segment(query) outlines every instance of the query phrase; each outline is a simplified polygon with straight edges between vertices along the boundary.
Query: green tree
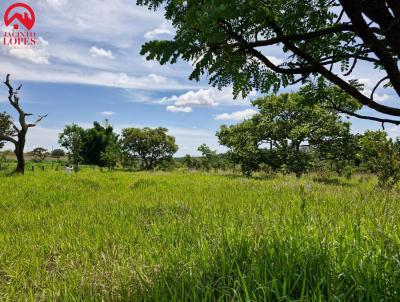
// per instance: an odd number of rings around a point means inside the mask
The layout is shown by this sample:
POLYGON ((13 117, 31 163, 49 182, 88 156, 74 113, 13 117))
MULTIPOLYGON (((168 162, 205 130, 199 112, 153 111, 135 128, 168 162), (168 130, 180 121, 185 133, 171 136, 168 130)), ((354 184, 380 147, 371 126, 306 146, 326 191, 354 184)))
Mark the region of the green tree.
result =
POLYGON ((16 133, 12 126, 13 126, 12 119, 6 112, 1 113, 0 111, 0 149, 4 147, 6 141, 7 142, 11 142, 10 139, 5 139, 14 137, 16 133))
POLYGON ((379 183, 377 184, 382 188, 391 189, 397 185, 400 181, 400 140, 394 141, 391 139, 387 139, 384 143, 379 145, 377 157, 373 160, 377 173, 379 183))
MULTIPOLYGON (((377 86, 384 84, 391 86, 398 97, 400 93, 400 70, 398 64, 400 53, 400 13, 398 1, 390 0, 249 0, 207 0, 203 1, 193 0, 182 1, 162 0, 137 0, 137 4, 164 11, 164 15, 175 27, 176 33, 172 40, 165 41, 150 41, 143 45, 141 52, 149 60, 158 60, 161 64, 174 63, 181 59, 195 65, 189 79, 199 80, 202 75, 206 74, 210 83, 218 88, 232 84, 235 96, 241 94, 245 96, 255 89, 263 93, 277 92, 280 88, 296 83, 307 83, 317 75, 335 85, 362 105, 369 107, 376 112, 400 117, 400 108, 376 102, 375 89, 370 97, 363 94, 356 80, 349 80, 349 75, 366 65, 383 71, 382 80, 377 82, 377 86), (284 54, 281 63, 271 59, 271 50, 279 47, 284 54)), ((375 120, 390 121, 386 119, 374 118, 375 120)))
POLYGON ((203 170, 209 172, 211 168, 215 168, 217 163, 217 152, 213 150, 211 150, 211 148, 205 144, 202 144, 198 149, 199 153, 200 151, 202 155, 202 158, 201 158, 203 170))
POLYGON ((379 156, 383 147, 387 143, 388 139, 387 133, 384 131, 371 131, 367 130, 359 139, 359 149, 358 156, 361 162, 362 167, 363 167, 370 171, 375 173, 379 170, 376 164, 376 160, 379 156))
POLYGON ((36 147, 38 148, 33 149, 32 154, 34 162, 38 163, 42 162, 46 159, 47 155, 47 149, 40 147, 36 147))
POLYGON ((194 169, 194 166, 195 162, 192 156, 188 154, 183 158, 183 162, 185 166, 189 169, 194 169))
POLYGON ((230 150, 240 161, 244 174, 249 175, 258 169, 261 163, 267 164, 275 169, 283 167, 285 171, 295 173, 299 178, 311 166, 314 153, 318 146, 326 144, 342 136, 344 132, 349 131, 349 124, 343 123, 337 112, 325 106, 309 100, 301 93, 284 94, 258 99, 252 102, 259 112, 250 119, 239 124, 228 127, 222 126, 217 135, 221 144, 227 146, 230 150))
POLYGON ((81 154, 85 132, 83 128, 75 124, 65 126, 63 133, 59 133, 59 144, 63 147, 68 150, 68 156, 69 160, 73 162, 75 172, 78 172, 79 164, 82 160, 81 154))
POLYGON ((220 127, 220 129, 216 134, 219 140, 219 143, 229 148, 229 157, 233 165, 235 171, 236 164, 240 164, 243 175, 247 176, 251 176, 254 171, 257 171, 261 162, 262 151, 259 147, 259 136, 256 129, 256 125, 254 120, 248 120, 241 123, 229 127, 224 125, 220 127))
POLYGON ((121 158, 121 151, 120 146, 113 138, 108 144, 106 147, 105 151, 101 153, 101 160, 105 162, 105 164, 109 167, 109 171, 115 169, 119 159, 121 158))
POLYGON ((340 176, 341 176, 346 169, 349 170, 349 168, 355 165, 357 161, 358 143, 358 136, 351 133, 350 130, 350 123, 344 123, 337 126, 335 134, 327 137, 322 137, 322 141, 318 138, 312 142, 318 154, 320 161, 326 161, 331 164, 335 172, 340 176))
POLYGON ((133 157, 139 157, 142 161, 143 166, 147 170, 151 170, 158 166, 163 161, 172 159, 172 156, 178 151, 178 147, 175 143, 175 138, 171 136, 167 135, 168 129, 159 127, 155 129, 147 128, 144 129, 132 128, 123 129, 121 141, 122 149, 126 156, 133 157))
POLYGON ((83 139, 83 143, 81 153, 84 163, 92 165, 104 166, 108 163, 101 157, 102 153, 106 152, 107 147, 111 144, 114 144, 114 148, 118 139, 117 135, 113 132, 113 128, 106 119, 104 126, 97 122, 93 122, 93 127, 85 130, 83 139))
POLYGON ((65 156, 65 151, 61 149, 54 149, 51 153, 51 157, 56 158, 57 160, 61 160, 59 159, 65 156))

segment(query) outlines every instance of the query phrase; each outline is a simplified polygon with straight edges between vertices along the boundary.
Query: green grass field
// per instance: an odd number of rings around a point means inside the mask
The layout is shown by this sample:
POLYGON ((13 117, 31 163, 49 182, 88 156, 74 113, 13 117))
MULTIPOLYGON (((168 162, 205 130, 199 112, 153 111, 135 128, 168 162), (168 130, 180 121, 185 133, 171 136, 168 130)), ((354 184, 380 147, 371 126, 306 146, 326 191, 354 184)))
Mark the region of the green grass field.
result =
POLYGON ((207 175, 199 173, 113 173, 85 170, 77 175, 67 176, 64 172, 45 171, 28 172, 24 177, 0 175, 0 301, 260 301, 367 301, 400 300, 400 215, 399 194, 376 191, 374 179, 332 180, 315 181, 311 175, 300 180, 279 176, 275 178, 262 180, 220 175, 207 175))

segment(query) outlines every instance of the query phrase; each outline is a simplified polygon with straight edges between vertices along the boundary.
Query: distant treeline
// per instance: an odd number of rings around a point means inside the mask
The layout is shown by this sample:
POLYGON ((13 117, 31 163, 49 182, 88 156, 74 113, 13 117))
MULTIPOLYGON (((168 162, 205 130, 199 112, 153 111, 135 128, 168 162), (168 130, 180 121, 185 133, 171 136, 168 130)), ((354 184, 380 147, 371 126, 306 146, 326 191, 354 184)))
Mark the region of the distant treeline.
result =
MULTIPOLYGON (((260 98, 252 102, 257 113, 252 117, 236 125, 222 126, 216 134, 220 144, 227 147, 229 151, 224 154, 219 154, 204 144, 199 147, 200 157, 188 155, 179 159, 173 158, 178 149, 173 136, 168 135, 168 128, 124 128, 120 135, 116 134, 112 126, 107 120, 103 123, 94 122, 93 127, 85 129, 75 124, 67 125, 59 136, 59 143, 62 148, 50 152, 40 146, 27 154, 34 162, 41 162, 49 158, 59 161, 64 160, 78 171, 81 164, 105 167, 112 170, 118 167, 129 170, 168 170, 183 167, 192 170, 211 171, 240 169, 243 175, 250 177, 256 172, 271 174, 278 173, 288 174, 292 173, 299 177, 308 172, 319 171, 331 171, 350 178, 355 171, 371 172, 377 175, 381 186, 392 188, 400 181, 400 141, 391 139, 385 131, 367 131, 363 134, 353 134, 350 130, 351 124, 343 119, 347 117, 331 105, 330 101, 322 102, 319 95, 303 87, 298 93, 276 95, 260 98)), ((358 108, 354 101, 338 90, 332 87, 328 95, 350 111, 358 108)), ((5 161, 7 153, 0 155, 0 161, 5 161)))

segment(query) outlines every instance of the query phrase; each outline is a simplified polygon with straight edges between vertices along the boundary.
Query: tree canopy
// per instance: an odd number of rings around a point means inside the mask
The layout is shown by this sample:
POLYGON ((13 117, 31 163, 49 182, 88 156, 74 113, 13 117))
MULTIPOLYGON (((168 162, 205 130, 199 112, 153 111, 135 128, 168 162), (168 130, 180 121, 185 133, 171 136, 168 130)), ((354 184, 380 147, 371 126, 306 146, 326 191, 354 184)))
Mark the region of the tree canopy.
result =
POLYGON ((3 147, 5 142, 11 142, 11 137, 12 139, 15 135, 15 131, 12 126, 12 120, 10 116, 5 112, 1 113, 0 114, 0 148, 2 148, 3 147))
POLYGON ((88 129, 84 130, 83 141, 81 153, 84 163, 102 166, 105 166, 107 161, 102 158, 102 153, 106 152, 107 147, 111 144, 115 144, 118 139, 117 135, 113 132, 113 128, 107 121, 102 125, 97 122, 93 122, 93 127, 88 129))
MULTIPOLYGON (((399 0, 207 0, 203 1, 193 0, 180 1, 166 0, 137 0, 137 4, 147 6, 151 9, 163 9, 166 19, 171 21, 176 31, 174 39, 166 41, 149 41, 143 45, 141 54, 146 55, 148 60, 156 60, 163 64, 176 63, 179 58, 195 65, 189 79, 199 80, 202 75, 207 75, 210 84, 219 88, 233 84, 234 95, 247 95, 254 90, 264 93, 276 92, 281 88, 297 83, 311 84, 321 76, 326 85, 334 85, 353 98, 361 105, 369 107, 378 113, 400 117, 400 108, 378 102, 375 97, 376 89, 382 85, 390 86, 396 95, 400 96, 400 72, 398 64, 400 53, 400 6, 399 0), (353 75, 356 69, 367 64, 382 76, 369 96, 363 93, 361 84, 353 75), (282 61, 272 58, 278 47, 285 56, 282 61)), ((397 119, 384 122, 400 123, 397 119)), ((367 116, 378 121, 379 117, 367 116)))
POLYGON ((257 169, 261 163, 267 164, 275 169, 282 168, 299 176, 306 171, 311 164, 311 152, 334 153, 338 152, 337 145, 341 143, 341 147, 347 151, 346 146, 347 138, 351 137, 349 123, 342 122, 340 116, 329 107, 312 102, 301 93, 292 93, 256 99, 252 104, 260 111, 250 119, 233 126, 222 126, 217 135, 221 144, 227 146, 231 152, 241 164, 244 174, 249 174, 257 169))
POLYGON ((60 158, 65 156, 65 151, 61 149, 53 149, 55 150, 51 151, 51 155, 53 158, 60 159, 60 158))
POLYGON ((123 151, 131 157, 138 157, 141 159, 144 166, 148 171, 158 166, 164 161, 168 161, 172 160, 172 156, 178 151, 178 147, 175 143, 175 138, 167 134, 168 129, 160 127, 153 129, 147 127, 143 129, 135 128, 129 128, 123 129, 121 141, 123 151))
POLYGON ((33 161, 38 163, 44 161, 46 159, 48 150, 42 147, 38 147, 32 150, 33 161))
POLYGON ((85 131, 83 128, 75 124, 71 124, 73 125, 68 125, 64 128, 63 132, 59 134, 59 144, 63 147, 68 150, 68 158, 73 162, 75 170, 77 173, 79 164, 82 160, 81 153, 83 145, 83 139, 85 131))

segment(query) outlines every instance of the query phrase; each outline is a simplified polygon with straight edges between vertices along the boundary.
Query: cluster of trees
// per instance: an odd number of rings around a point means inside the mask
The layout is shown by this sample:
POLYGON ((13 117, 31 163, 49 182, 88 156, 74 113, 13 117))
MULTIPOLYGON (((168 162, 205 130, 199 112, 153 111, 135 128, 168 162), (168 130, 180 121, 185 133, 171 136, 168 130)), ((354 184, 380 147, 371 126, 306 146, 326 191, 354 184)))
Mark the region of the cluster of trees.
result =
MULTIPOLYGON (((164 41, 150 41, 143 45, 141 53, 151 60, 158 60, 161 64, 176 63, 179 58, 195 65, 189 79, 199 80, 201 76, 206 74, 211 85, 219 88, 232 85, 235 96, 245 96, 255 90, 265 94, 277 93, 280 88, 300 83, 320 97, 294 101, 298 96, 281 96, 268 103, 254 103, 260 109, 259 122, 255 119, 232 128, 222 128, 218 134, 221 142, 232 149, 232 158, 241 162, 246 172, 256 169, 259 158, 279 158, 278 162, 267 162, 273 167, 278 166, 301 175, 310 162, 310 152, 304 152, 307 148, 323 157, 337 156, 337 170, 341 169, 342 162, 351 161, 349 153, 342 150, 342 143, 352 145, 355 140, 349 135, 348 125, 337 119, 338 112, 368 120, 399 125, 400 108, 378 102, 376 95, 379 87, 391 89, 394 95, 400 96, 400 68, 398 63, 400 56, 400 7, 398 0, 269 0, 172 1, 168 0, 137 0, 137 4, 164 11, 166 17, 177 30, 173 39, 164 41), (300 101, 303 118, 311 121, 301 120, 302 127, 289 122, 286 137, 281 136, 279 130, 284 122, 275 121, 272 128, 263 128, 268 120, 267 110, 279 110, 277 102, 282 102, 283 107, 300 101), (362 82, 353 75, 360 65, 364 71, 367 65, 381 77, 367 96, 363 88, 362 82), (285 55, 281 63, 271 59, 269 52, 271 46, 282 50, 285 55), (392 117, 388 118, 356 113, 362 107, 369 107, 373 113, 382 113, 392 117), (233 138, 242 132, 247 135, 244 142, 233 138), (249 134, 253 128, 260 131, 254 138, 249 134), (255 163, 248 155, 253 153, 256 159, 255 163), (270 148, 259 148, 268 143, 270 148), (321 129, 318 124, 328 123, 321 129), (284 103, 290 98, 289 104, 284 103)), ((60 139, 75 164, 82 161, 93 164, 114 164, 119 152, 124 153, 128 162, 132 156, 141 158, 142 164, 148 169, 166 162, 174 151, 174 143, 170 141, 162 148, 169 150, 165 154, 156 148, 150 151, 154 156, 144 156, 140 148, 152 148, 142 141, 152 140, 146 136, 152 131, 146 130, 136 142, 137 149, 127 151, 131 144, 107 132, 107 127, 96 125, 89 132, 73 124, 60 139)), ((14 144, 18 164, 15 172, 24 173, 24 158, 25 138, 29 128, 36 126, 46 115, 40 116, 31 124, 25 118, 33 114, 24 112, 19 103, 20 86, 14 89, 7 75, 5 83, 9 93, 8 100, 17 113, 18 126, 9 114, 0 112, 0 148, 6 141, 14 144)), ((396 152, 396 143, 386 142, 386 148, 396 152)), ((159 129, 155 135, 166 136, 165 131, 159 129)), ((128 131, 127 137, 136 131, 128 131)), ((287 107, 289 114, 292 108, 287 107)), ((159 137, 154 140, 158 144, 159 137)))
MULTIPOLYGON (((79 163, 102 166, 115 167, 118 161, 125 165, 133 165, 137 163, 147 170, 169 165, 172 161, 173 156, 179 148, 175 143, 175 138, 167 134, 168 130, 162 127, 154 129, 146 128, 142 129, 132 128, 124 129, 120 138, 114 132, 112 126, 106 121, 103 125, 95 121, 92 128, 84 129, 77 124, 68 125, 59 136, 59 144, 67 150, 68 159, 73 163, 77 172, 79 163)), ((23 174, 25 170, 25 152, 26 136, 30 128, 37 126, 48 115, 41 115, 32 124, 25 119, 33 114, 25 112, 21 106, 19 93, 23 85, 14 88, 10 81, 10 75, 7 75, 4 83, 8 89, 8 101, 17 113, 18 125, 12 116, 5 112, 0 113, 0 149, 4 147, 6 142, 12 143, 15 147, 14 152, 17 159, 17 166, 15 172, 23 174)), ((40 162, 46 159, 49 154, 45 148, 37 147, 31 153, 34 161, 40 162)), ((62 149, 52 151, 52 156, 59 159, 65 155, 62 149)))
POLYGON ((231 166, 235 169, 235 165, 229 157, 229 154, 218 154, 216 150, 212 150, 210 147, 203 143, 197 150, 201 153, 201 157, 194 157, 190 155, 186 155, 183 159, 182 163, 190 170, 201 170, 206 172, 221 170, 228 170, 231 166))
MULTIPOLYGON (((283 167, 299 176, 310 165, 312 154, 317 153, 319 158, 332 158, 339 172, 344 164, 353 160, 357 139, 350 134, 348 125, 337 118, 337 112, 362 119, 399 125, 400 108, 377 102, 378 88, 391 89, 394 95, 400 96, 400 68, 398 63, 400 55, 400 6, 397 0, 324 0, 320 1, 298 0, 248 0, 194 1, 138 0, 138 4, 154 10, 163 9, 165 18, 175 27, 176 35, 170 40, 156 40, 145 43, 140 53, 150 60, 157 60, 160 64, 175 63, 180 59, 195 65, 189 79, 198 80, 206 74, 210 84, 219 88, 232 85, 235 96, 246 96, 255 90, 265 94, 277 93, 280 88, 301 83, 305 89, 320 97, 306 98, 301 103, 303 120, 297 120, 302 126, 293 125, 291 121, 297 119, 296 114, 291 116, 293 102, 285 103, 288 99, 296 99, 296 96, 280 96, 270 102, 259 102, 254 105, 260 108, 260 114, 253 119, 236 126, 222 128, 218 134, 220 142, 231 149, 232 157, 241 164, 246 174, 258 168, 260 162, 264 162, 273 167, 283 167), (354 75, 361 66, 364 71, 368 67, 381 77, 367 95, 361 80, 354 75), (270 59, 274 53, 269 53, 271 46, 274 50, 279 49, 285 54, 279 61, 270 59), (356 113, 363 107, 369 107, 371 115, 356 113), (282 115, 275 121, 271 119, 277 109, 282 115), (381 117, 378 113, 388 115, 393 118, 381 117)), ((388 154, 396 154, 396 143, 386 139, 385 148, 388 154)), ((376 164, 383 167, 387 164, 376 164)))
MULTIPOLYGON (((343 116, 332 106, 330 102, 322 103, 315 100, 318 95, 311 93, 309 89, 303 88, 297 93, 289 93, 261 98, 253 101, 253 105, 258 109, 258 113, 251 118, 239 124, 230 126, 222 126, 217 134, 220 144, 229 148, 227 158, 240 165, 244 175, 251 176, 253 172, 267 169, 271 171, 279 171, 285 173, 295 173, 298 178, 306 172, 320 170, 327 167, 342 175, 345 171, 348 176, 355 169, 376 173, 382 186, 393 187, 400 179, 400 140, 393 141, 385 131, 368 131, 363 134, 352 134, 350 130, 350 123, 343 121, 343 116)), ((331 96, 337 99, 341 98, 348 110, 356 110, 357 104, 334 87, 329 92, 331 96)))
POLYGON ((144 169, 149 170, 168 165, 172 160, 173 156, 177 151, 178 147, 175 143, 175 138, 167 134, 168 129, 159 127, 155 129, 147 128, 142 129, 136 128, 127 128, 122 130, 121 137, 114 133, 113 128, 107 121, 102 125, 95 121, 92 128, 84 129, 78 125, 74 124, 66 126, 64 130, 59 136, 59 144, 66 149, 69 160, 73 163, 76 172, 78 169, 78 165, 81 163, 103 167, 108 167, 113 170, 119 161, 125 166, 130 167, 134 166, 138 164, 144 169))
MULTIPOLYGON (((336 169, 340 173, 344 166, 354 157, 355 147, 355 138, 350 132, 350 123, 343 122, 336 110, 331 107, 329 103, 322 104, 314 100, 314 96, 306 89, 302 89, 299 93, 284 94, 262 98, 253 101, 253 105, 257 108, 259 113, 240 124, 228 127, 223 125, 217 135, 221 144, 226 146, 230 149, 231 157, 242 166, 243 173, 250 176, 253 171, 258 170, 261 163, 269 165, 274 170, 280 169, 294 173, 299 177, 310 167, 313 153, 318 153, 319 158, 331 158, 335 163, 336 169)), ((350 100, 344 100, 349 102, 349 108, 352 104, 350 100)))
POLYGON ((67 125, 59 136, 59 144, 68 151, 68 158, 74 165, 77 172, 78 166, 80 162, 87 164, 102 166, 106 164, 102 157, 102 153, 112 144, 116 142, 118 136, 113 132, 113 128, 107 121, 102 125, 95 121, 92 128, 85 129, 80 126, 75 124, 67 125))
POLYGON ((34 162, 39 163, 44 161, 48 158, 50 157, 58 160, 58 161, 63 157, 65 156, 65 151, 61 149, 55 149, 50 152, 46 149, 42 147, 37 147, 32 150, 32 151, 27 154, 31 155, 34 162))

